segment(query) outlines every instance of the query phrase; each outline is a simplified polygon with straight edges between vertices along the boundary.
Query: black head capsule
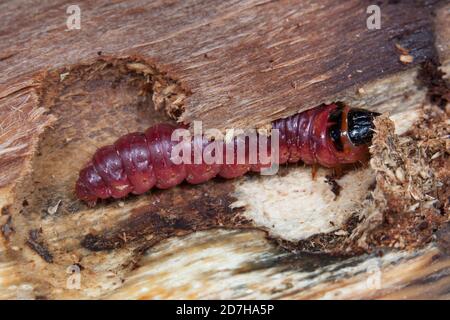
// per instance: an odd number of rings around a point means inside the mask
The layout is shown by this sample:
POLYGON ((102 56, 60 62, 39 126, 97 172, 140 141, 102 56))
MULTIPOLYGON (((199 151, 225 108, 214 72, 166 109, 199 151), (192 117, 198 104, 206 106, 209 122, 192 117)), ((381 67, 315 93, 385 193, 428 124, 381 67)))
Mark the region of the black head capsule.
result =
POLYGON ((380 115, 380 113, 368 111, 363 109, 355 109, 357 108, 349 110, 347 118, 348 126, 348 135, 350 140, 355 146, 370 143, 372 139, 374 126, 373 122, 375 118, 380 115))
POLYGON ((374 118, 380 115, 379 113, 357 108, 347 108, 348 112, 344 112, 345 105, 339 105, 330 115, 328 121, 330 123, 329 132, 332 141, 337 151, 343 151, 342 131, 344 127, 343 124, 343 118, 345 114, 347 117, 346 122, 347 134, 349 139, 354 146, 370 143, 373 135, 374 124, 373 123, 374 118))

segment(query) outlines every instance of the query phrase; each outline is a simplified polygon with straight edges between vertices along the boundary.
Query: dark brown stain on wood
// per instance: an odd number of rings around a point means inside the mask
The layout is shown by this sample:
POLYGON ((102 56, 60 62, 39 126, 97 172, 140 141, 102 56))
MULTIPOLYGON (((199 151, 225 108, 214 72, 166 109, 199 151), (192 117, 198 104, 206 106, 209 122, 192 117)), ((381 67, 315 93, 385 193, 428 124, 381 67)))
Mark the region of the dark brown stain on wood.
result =
POLYGON ((249 222, 239 216, 239 210, 230 209, 230 205, 235 199, 230 195, 233 189, 231 181, 224 181, 218 185, 216 180, 205 184, 192 186, 186 184, 172 189, 157 191, 153 193, 153 200, 150 204, 133 209, 129 218, 121 222, 114 227, 99 234, 88 234, 83 238, 81 245, 89 250, 98 251, 116 249, 126 245, 138 246, 139 250, 150 247, 162 240, 174 236, 182 236, 192 232, 220 227, 227 228, 247 228, 251 226, 249 222))
POLYGON ((9 240, 9 238, 15 231, 12 222, 12 218, 10 215, 7 219, 7 220, 2 226, 1 224, 0 230, 3 236, 6 240, 9 240))
POLYGON ((438 248, 445 254, 450 256, 450 223, 445 223, 447 224, 442 225, 436 233, 437 241, 438 248))
POLYGON ((42 230, 41 230, 34 229, 29 231, 29 236, 27 241, 26 242, 27 245, 34 251, 43 259, 48 263, 53 263, 53 254, 50 252, 41 236, 42 232, 42 230))
POLYGON ((418 76, 418 80, 427 88, 427 94, 428 98, 431 102, 439 107, 444 110, 448 104, 450 100, 450 82, 443 76, 446 74, 439 69, 440 65, 436 60, 431 59, 426 61, 422 63, 418 76))

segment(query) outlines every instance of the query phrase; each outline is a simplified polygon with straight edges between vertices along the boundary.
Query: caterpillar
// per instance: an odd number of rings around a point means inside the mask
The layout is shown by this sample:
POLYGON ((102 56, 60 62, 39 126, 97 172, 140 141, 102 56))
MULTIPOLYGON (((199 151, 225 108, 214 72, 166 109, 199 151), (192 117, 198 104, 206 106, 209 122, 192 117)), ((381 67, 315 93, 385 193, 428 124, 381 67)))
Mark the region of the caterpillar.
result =
MULTIPOLYGON (((245 160, 241 162, 236 161, 236 154, 239 147, 248 140, 235 137, 229 142, 218 145, 218 140, 209 141, 205 136, 188 140, 188 144, 200 144, 204 153, 197 162, 176 164, 172 161, 171 154, 174 147, 178 142, 171 139, 173 132, 177 129, 186 127, 180 125, 158 124, 149 128, 143 133, 137 132, 124 135, 113 144, 102 147, 97 150, 90 161, 80 172, 75 189, 77 197, 91 206, 95 205, 98 199, 115 198, 123 198, 130 193, 141 194, 153 188, 166 189, 179 184, 185 180, 192 184, 202 183, 218 176, 228 179, 239 177, 250 171, 257 172, 268 166, 259 160, 262 148, 257 149, 257 163, 250 163, 250 153, 248 147, 245 148, 245 160), (213 156, 220 148, 231 147, 234 155, 231 163, 222 161, 207 162, 205 156, 213 156)), ((274 160, 277 164, 294 163, 301 161, 310 165, 319 165, 329 168, 337 168, 343 165, 366 161, 369 156, 368 147, 371 141, 373 132, 373 119, 380 114, 362 109, 350 108, 340 102, 321 106, 272 122, 272 129, 278 129, 278 157, 274 160)), ((259 140, 263 137, 259 134, 255 137, 259 140)), ((263 136, 270 142, 272 137, 263 136)), ((268 154, 273 149, 268 148, 268 154)))

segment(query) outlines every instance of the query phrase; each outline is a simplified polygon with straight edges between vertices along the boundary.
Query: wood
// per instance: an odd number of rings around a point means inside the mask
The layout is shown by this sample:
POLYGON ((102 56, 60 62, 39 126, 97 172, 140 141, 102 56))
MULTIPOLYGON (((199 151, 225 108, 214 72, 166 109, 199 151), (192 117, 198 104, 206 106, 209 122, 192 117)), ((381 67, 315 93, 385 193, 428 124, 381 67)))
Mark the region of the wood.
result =
POLYGON ((449 259, 432 244, 408 251, 388 249, 384 256, 369 255, 332 257, 324 254, 336 249, 329 242, 322 246, 323 237, 343 230, 349 218, 349 210, 357 210, 376 174, 369 168, 356 169, 343 180, 345 198, 335 200, 324 179, 326 172, 320 170, 317 181, 311 181, 309 168, 288 168, 278 180, 281 186, 294 185, 300 179, 308 192, 287 192, 272 196, 263 177, 251 177, 236 181, 214 181, 198 186, 181 186, 167 191, 159 191, 90 209, 74 198, 73 187, 78 171, 97 147, 111 142, 126 132, 145 129, 149 125, 174 118, 188 123, 201 119, 204 126, 218 128, 263 126, 272 120, 327 102, 341 100, 356 106, 391 112, 398 129, 405 132, 416 119, 430 89, 417 79, 422 61, 440 60, 445 71, 449 68, 449 7, 437 2, 425 7, 419 2, 382 3, 382 30, 366 30, 366 3, 357 1, 217 1, 206 0, 173 2, 81 2, 82 17, 81 30, 65 31, 66 0, 39 4, 26 11, 18 8, 29 5, 27 1, 0 4, 2 41, 0 45, 0 198, 2 237, 0 256, 0 298, 416 298, 447 297, 449 279, 445 276, 449 259), (68 267, 81 267, 81 288, 73 291, 66 286, 68 267), (252 194, 256 189, 261 198, 256 204, 287 203, 287 207, 260 213, 255 207, 252 194), (374 271, 382 273, 382 282, 374 290, 364 279, 374 271), (406 49, 414 58, 412 63, 402 64, 397 44, 406 49), (313 206, 296 211, 307 200, 321 205, 317 212, 313 206), (320 256, 291 251, 293 243, 296 249, 321 252, 320 256), (308 227, 299 222, 313 216, 319 218, 308 227), (331 217, 335 223, 332 228, 324 222, 331 217), (427 291, 421 290, 420 284, 427 284, 427 291), (361 182, 353 192, 355 181, 361 182))
POLYGON ((387 2, 382 5, 383 29, 379 31, 366 29, 367 3, 356 1, 279 1, 254 0, 244 1, 205 1, 181 1, 168 5, 161 1, 128 3, 124 12, 121 2, 97 1, 93 4, 81 2, 82 19, 80 31, 65 31, 64 14, 67 2, 57 1, 33 7, 30 11, 18 9, 24 4, 20 1, 3 3, 1 10, 9 13, 2 21, 5 40, 1 46, 3 68, 0 82, 10 85, 15 79, 48 69, 53 69, 95 59, 98 53, 117 56, 139 55, 172 78, 180 81, 182 87, 189 96, 180 119, 190 124, 194 120, 202 120, 205 127, 217 128, 262 126, 270 121, 291 115, 331 100, 343 92, 356 92, 357 86, 414 66, 436 55, 433 44, 431 6, 427 7, 419 2, 400 2, 393 4, 387 2), (406 48, 414 58, 413 64, 405 65, 400 62, 396 43, 406 48), (12 21, 17 21, 14 28, 8 28, 12 21), (47 28, 41 33, 43 20, 47 28))

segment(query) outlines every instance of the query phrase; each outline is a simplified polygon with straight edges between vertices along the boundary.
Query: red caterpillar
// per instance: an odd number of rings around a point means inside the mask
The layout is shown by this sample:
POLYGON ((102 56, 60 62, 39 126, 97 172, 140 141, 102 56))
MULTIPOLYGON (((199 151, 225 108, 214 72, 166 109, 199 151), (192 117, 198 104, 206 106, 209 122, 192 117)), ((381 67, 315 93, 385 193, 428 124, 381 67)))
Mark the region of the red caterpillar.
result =
MULTIPOLYGON (((208 164, 201 158, 200 163, 182 164, 174 164, 171 159, 171 150, 178 141, 172 141, 171 136, 174 130, 182 127, 166 124, 159 124, 149 128, 145 133, 132 133, 121 137, 114 144, 97 149, 92 159, 80 172, 76 187, 76 196, 93 206, 98 199, 126 197, 129 193, 141 194, 155 187, 165 189, 179 184, 184 180, 193 184, 202 183, 218 175, 228 179, 244 175, 247 171, 261 171, 262 163, 250 164, 247 160, 242 164, 235 162, 231 164, 214 163, 208 164)), ((272 123, 272 129, 279 129, 279 156, 276 162, 280 164, 302 161, 308 164, 319 164, 326 167, 334 168, 344 164, 360 162, 368 158, 368 144, 372 139, 373 120, 377 113, 352 108, 339 104, 321 105, 321 106, 272 123)), ((201 144, 205 147, 214 143, 201 138, 201 144)), ((243 140, 234 138, 234 151, 243 140)), ((249 157, 247 148, 246 159, 249 157)))

